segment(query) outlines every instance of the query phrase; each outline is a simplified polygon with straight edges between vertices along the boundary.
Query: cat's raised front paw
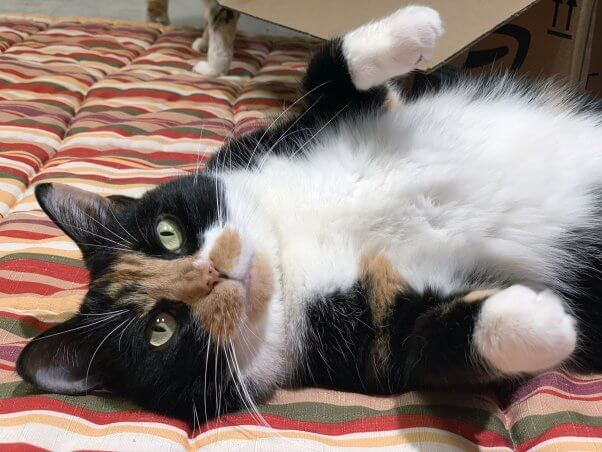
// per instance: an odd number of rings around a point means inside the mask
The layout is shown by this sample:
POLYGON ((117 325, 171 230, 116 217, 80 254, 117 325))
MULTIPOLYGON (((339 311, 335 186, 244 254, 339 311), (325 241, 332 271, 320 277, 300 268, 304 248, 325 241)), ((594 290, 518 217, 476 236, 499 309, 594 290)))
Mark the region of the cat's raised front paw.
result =
POLYGON ((558 366, 572 354, 575 348, 577 335, 574 318, 566 312, 562 300, 550 291, 536 292, 524 286, 514 285, 490 297, 484 303, 474 333, 474 341, 477 351, 489 365, 505 374, 535 373, 558 366))
POLYGON ((432 8, 420 6, 410 6, 401 9, 387 17, 360 27, 344 36, 343 41, 343 49, 354 84, 361 91, 383 83, 389 79, 412 71, 420 61, 431 59, 437 40, 444 32, 440 15, 432 8))

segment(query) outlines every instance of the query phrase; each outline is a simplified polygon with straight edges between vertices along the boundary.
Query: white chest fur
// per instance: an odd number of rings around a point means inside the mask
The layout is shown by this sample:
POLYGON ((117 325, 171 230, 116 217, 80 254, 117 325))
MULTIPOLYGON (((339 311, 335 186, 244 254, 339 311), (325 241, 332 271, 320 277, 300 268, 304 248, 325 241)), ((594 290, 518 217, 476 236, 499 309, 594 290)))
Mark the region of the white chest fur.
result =
POLYGON ((403 106, 400 111, 369 119, 324 134, 304 148, 305 156, 296 158, 268 157, 258 172, 232 175, 232 180, 242 179, 277 233, 286 298, 348 288, 356 279, 359 256, 365 251, 384 250, 400 272, 417 289, 434 286, 445 292, 457 289, 468 272, 486 265, 490 275, 548 285, 553 284, 562 268, 555 264, 562 253, 556 243, 564 233, 592 219, 593 208, 592 187, 602 186, 602 132, 593 119, 569 117, 552 108, 533 107, 517 95, 498 98, 468 101, 467 88, 403 106))

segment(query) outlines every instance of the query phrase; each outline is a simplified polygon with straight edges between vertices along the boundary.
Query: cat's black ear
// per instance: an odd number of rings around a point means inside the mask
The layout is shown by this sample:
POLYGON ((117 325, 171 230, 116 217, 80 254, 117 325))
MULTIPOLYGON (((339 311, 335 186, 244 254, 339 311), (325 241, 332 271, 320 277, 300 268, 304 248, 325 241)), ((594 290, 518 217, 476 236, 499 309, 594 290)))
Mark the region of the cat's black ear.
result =
POLYGON ((120 208, 124 208, 130 206, 137 201, 137 200, 138 199, 123 195, 110 195, 106 197, 115 204, 116 207, 120 208))
POLYGON ((28 343, 21 353, 17 361, 17 372, 24 380, 46 391, 67 394, 80 394, 91 390, 101 385, 101 378, 96 366, 90 365, 95 349, 91 343, 84 338, 81 332, 86 326, 86 322, 79 315, 46 331, 28 343))
POLYGON ((124 231, 116 230, 116 218, 124 207, 133 203, 134 199, 123 196, 111 197, 105 197, 74 187, 61 184, 44 184, 35 186, 35 195, 38 202, 44 211, 79 247, 85 255, 100 249, 125 247, 124 231))

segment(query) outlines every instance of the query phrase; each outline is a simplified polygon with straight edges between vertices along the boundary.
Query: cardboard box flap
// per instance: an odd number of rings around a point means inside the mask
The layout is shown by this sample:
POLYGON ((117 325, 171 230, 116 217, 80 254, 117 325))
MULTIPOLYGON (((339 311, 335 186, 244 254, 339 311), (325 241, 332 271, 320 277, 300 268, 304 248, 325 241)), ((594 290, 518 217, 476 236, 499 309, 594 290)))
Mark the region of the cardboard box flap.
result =
POLYGON ((405 0, 379 0, 373 1, 353 0, 218 0, 221 5, 267 21, 323 39, 328 39, 342 34, 370 20, 384 16, 401 7, 411 4, 418 4, 431 6, 440 12, 447 32, 440 42, 431 61, 423 63, 419 69, 426 71, 432 70, 449 60, 464 49, 496 28, 520 13, 538 0, 508 0, 498 1, 472 0, 429 0, 425 1, 405 0))

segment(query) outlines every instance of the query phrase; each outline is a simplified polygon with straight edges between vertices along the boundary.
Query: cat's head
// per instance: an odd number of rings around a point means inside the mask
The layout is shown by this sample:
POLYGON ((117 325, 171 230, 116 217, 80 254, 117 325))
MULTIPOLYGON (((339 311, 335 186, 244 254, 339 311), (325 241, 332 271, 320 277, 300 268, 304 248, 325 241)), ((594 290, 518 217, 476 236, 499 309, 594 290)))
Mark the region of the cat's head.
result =
POLYGON ((80 248, 90 275, 90 287, 77 315, 43 333, 28 344, 19 357, 16 369, 24 379, 47 391, 71 394, 85 393, 96 388, 105 388, 130 398, 149 409, 189 420, 202 420, 239 407, 249 398, 261 397, 273 388, 279 377, 278 349, 281 345, 281 315, 277 304, 278 280, 268 247, 261 244, 252 215, 232 215, 221 182, 209 176, 198 175, 176 180, 153 189, 138 199, 120 196, 103 197, 77 188, 56 184, 43 184, 36 187, 36 197, 45 212, 80 248))

